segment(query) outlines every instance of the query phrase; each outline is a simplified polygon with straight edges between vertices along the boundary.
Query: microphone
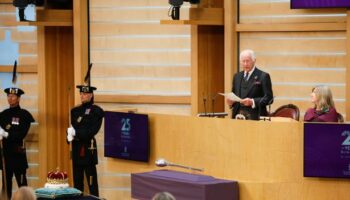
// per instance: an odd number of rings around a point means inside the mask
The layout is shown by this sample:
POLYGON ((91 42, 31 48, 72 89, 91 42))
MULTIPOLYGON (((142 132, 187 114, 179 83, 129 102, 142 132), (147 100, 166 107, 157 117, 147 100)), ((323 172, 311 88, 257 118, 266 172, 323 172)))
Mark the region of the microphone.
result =
POLYGON ((211 114, 212 112, 212 117, 216 116, 215 115, 214 110, 215 101, 218 94, 217 92, 216 94, 212 95, 212 99, 211 97, 212 103, 212 111, 211 114))
POLYGON ((271 105, 273 102, 275 97, 274 95, 268 103, 268 107, 269 111, 268 109, 269 117, 269 121, 271 121, 271 105))
POLYGON ((197 168, 186 166, 179 164, 177 164, 169 162, 162 158, 159 159, 155 161, 156 166, 161 167, 169 166, 173 166, 182 168, 195 171, 199 171, 201 172, 205 170, 202 168, 197 168))
POLYGON ((264 98, 261 98, 258 103, 258 120, 260 120, 261 114, 261 103, 263 99, 264 98))
MULTIPOLYGON (((271 112, 270 114, 271 108, 271 104, 272 104, 274 100, 274 95, 266 105, 270 106, 267 108, 269 109, 268 112, 268 118, 264 118, 263 120, 265 121, 266 120, 271 121, 271 114, 270 116, 271 112)), ((263 99, 264 98, 260 99, 259 104, 259 119, 260 121, 261 109, 261 104, 263 99)))
POLYGON ((207 116, 207 108, 206 110, 207 106, 206 105, 207 97, 203 97, 204 109, 205 116, 207 116))

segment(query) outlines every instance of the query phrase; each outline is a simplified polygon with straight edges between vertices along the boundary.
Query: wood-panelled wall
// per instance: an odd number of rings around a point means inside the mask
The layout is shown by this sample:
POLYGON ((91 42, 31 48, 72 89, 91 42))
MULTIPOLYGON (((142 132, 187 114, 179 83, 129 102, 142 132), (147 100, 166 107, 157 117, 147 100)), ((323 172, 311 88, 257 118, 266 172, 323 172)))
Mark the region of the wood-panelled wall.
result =
MULTIPOLYGON (((134 1, 112 0, 90 0, 91 50, 91 61, 94 65, 92 72, 92 84, 97 86, 96 98, 96 102, 105 103, 107 102, 112 103, 117 107, 133 107, 142 112, 148 111, 166 113, 173 112, 186 115, 190 114, 191 77, 190 56, 191 50, 190 43, 190 27, 182 26, 160 25, 158 20, 170 18, 167 16, 169 7, 168 2, 163 0, 138 0, 134 1)), ((184 5, 181 9, 181 17, 188 17, 188 6, 184 5)))

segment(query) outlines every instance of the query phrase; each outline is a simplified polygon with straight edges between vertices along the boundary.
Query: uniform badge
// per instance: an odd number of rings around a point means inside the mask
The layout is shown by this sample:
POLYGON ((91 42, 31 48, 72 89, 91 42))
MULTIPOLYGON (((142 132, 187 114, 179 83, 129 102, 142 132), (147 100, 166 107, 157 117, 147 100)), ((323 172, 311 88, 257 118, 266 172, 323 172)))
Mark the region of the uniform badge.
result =
POLYGON ((91 110, 90 108, 86 109, 85 114, 85 115, 89 115, 89 114, 91 110))
POLYGON ((14 125, 19 125, 19 118, 13 117, 12 120, 11 124, 14 125))
POLYGON ((82 119, 82 117, 80 115, 77 120, 78 123, 80 123, 82 119))
POLYGON ((12 127, 11 126, 9 123, 8 125, 6 125, 5 129, 8 130, 12 127))

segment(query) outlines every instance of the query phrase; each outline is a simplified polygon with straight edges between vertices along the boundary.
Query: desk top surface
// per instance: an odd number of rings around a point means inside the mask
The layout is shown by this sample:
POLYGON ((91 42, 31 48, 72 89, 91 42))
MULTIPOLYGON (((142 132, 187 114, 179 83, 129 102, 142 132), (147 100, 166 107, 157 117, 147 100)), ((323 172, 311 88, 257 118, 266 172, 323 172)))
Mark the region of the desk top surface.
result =
POLYGON ((213 184, 224 183, 235 182, 235 181, 220 179, 215 178, 211 176, 199 174, 193 174, 184 172, 169 170, 157 170, 148 172, 140 173, 131 174, 134 175, 146 177, 150 177, 162 179, 170 179, 175 181, 184 182, 190 182, 198 184, 213 184))

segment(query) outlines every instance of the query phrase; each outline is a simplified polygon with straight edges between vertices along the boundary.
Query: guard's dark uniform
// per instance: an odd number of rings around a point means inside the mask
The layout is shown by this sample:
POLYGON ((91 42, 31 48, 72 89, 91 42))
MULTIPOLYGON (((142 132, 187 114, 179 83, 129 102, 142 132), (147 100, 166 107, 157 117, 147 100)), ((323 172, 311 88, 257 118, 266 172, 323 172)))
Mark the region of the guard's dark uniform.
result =
MULTIPOLYGON (((0 113, 0 124, 1 128, 8 132, 8 137, 3 139, 3 144, 6 167, 6 173, 7 193, 10 199, 12 191, 12 178, 14 173, 17 183, 18 187, 23 186, 27 186, 26 169, 28 168, 28 164, 26 154, 26 150, 23 141, 27 134, 31 123, 34 122, 34 118, 27 110, 23 109, 19 106, 15 107, 9 108, 0 113)), ((2 170, 2 161, 0 158, 1 168, 2 170)))
POLYGON ((76 134, 72 143, 73 163, 74 187, 84 192, 84 173, 86 175, 89 187, 90 193, 95 196, 99 196, 97 177, 96 166, 98 162, 97 148, 96 141, 94 137, 98 132, 101 126, 104 115, 104 111, 100 107, 89 102, 76 107, 71 110, 71 124, 75 130, 76 134))

